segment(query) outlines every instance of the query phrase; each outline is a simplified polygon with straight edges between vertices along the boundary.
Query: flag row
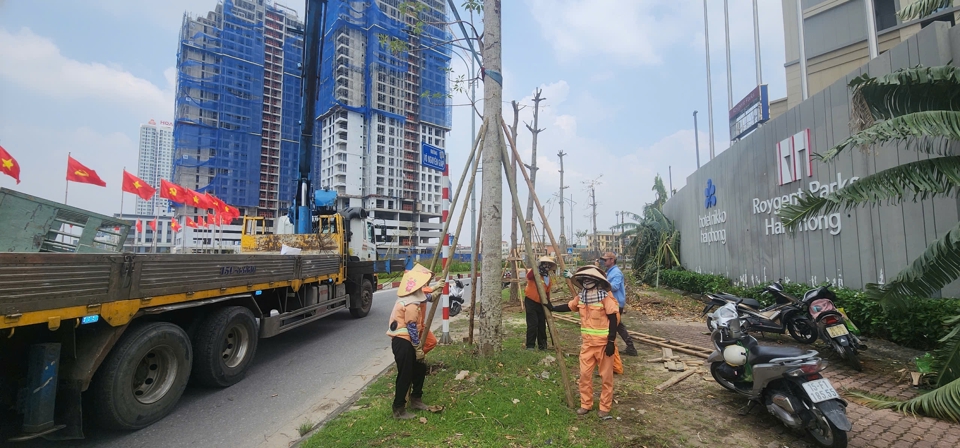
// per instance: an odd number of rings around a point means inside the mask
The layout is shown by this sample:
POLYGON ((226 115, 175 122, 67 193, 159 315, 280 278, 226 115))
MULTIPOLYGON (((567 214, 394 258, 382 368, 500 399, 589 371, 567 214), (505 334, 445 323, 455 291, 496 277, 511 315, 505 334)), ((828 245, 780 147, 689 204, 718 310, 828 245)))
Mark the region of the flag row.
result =
MULTIPOLYGON (((240 216, 240 211, 209 193, 200 193, 165 180, 161 179, 159 189, 159 196, 172 202, 183 205, 195 207, 204 213, 208 210, 213 210, 215 220, 219 223, 228 223, 240 216)), ((68 155, 66 181, 90 184, 105 187, 107 183, 101 179, 95 171, 87 167, 68 155)), ((149 200, 157 193, 157 189, 123 169, 122 191, 132 193, 145 200, 149 200)), ((15 179, 18 185, 20 182, 20 167, 16 160, 0 145, 0 173, 5 174, 15 179)), ((193 227, 189 217, 185 225, 193 227)), ((202 223, 204 218, 199 217, 198 221, 202 223)), ((138 229, 143 227, 138 223, 138 229)))
MULTIPOLYGON (((195 222, 190 216, 185 216, 185 226, 196 229, 203 228, 209 228, 212 226, 221 226, 230 222, 221 215, 213 215, 207 214, 205 221, 203 216, 199 216, 195 222)), ((159 218, 155 218, 150 221, 136 219, 135 228, 138 233, 143 233, 143 223, 146 222, 148 227, 156 234, 159 222, 159 218)), ((170 228, 173 232, 180 232, 183 228, 177 219, 171 219, 170 228)))

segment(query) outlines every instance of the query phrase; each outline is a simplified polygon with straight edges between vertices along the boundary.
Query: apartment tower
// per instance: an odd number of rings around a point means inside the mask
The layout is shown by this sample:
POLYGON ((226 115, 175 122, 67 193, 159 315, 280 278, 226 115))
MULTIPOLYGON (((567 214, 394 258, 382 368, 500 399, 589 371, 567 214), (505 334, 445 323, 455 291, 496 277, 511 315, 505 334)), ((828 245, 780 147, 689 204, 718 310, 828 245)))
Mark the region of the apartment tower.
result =
MULTIPOLYGON (((139 154, 137 172, 137 176, 153 186, 158 188, 161 178, 170 181, 171 177, 173 152, 173 128, 170 122, 162 121, 158 124, 152 118, 148 123, 140 125, 139 140, 139 154)), ((136 215, 155 216, 167 213, 168 207, 168 201, 157 195, 146 201, 141 198, 136 197, 136 215)))

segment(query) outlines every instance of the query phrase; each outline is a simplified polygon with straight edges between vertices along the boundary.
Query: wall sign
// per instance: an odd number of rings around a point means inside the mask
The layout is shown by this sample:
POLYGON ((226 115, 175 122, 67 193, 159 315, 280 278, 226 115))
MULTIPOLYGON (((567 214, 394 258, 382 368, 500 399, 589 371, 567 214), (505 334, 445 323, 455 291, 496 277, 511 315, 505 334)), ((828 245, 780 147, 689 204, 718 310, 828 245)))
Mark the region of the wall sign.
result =
POLYGON ((431 168, 440 171, 444 170, 446 163, 446 155, 444 150, 422 142, 422 147, 421 162, 424 167, 431 168))
MULTIPOLYGON (((726 223, 726 211, 714 210, 704 215, 699 216, 699 227, 701 230, 701 244, 711 244, 715 242, 722 244, 726 244, 726 235, 725 228, 716 228, 716 226, 726 223)), ((706 209, 710 209, 716 206, 717 202, 716 195, 716 186, 712 181, 712 179, 708 179, 706 187, 704 191, 705 200, 704 204, 706 209)))

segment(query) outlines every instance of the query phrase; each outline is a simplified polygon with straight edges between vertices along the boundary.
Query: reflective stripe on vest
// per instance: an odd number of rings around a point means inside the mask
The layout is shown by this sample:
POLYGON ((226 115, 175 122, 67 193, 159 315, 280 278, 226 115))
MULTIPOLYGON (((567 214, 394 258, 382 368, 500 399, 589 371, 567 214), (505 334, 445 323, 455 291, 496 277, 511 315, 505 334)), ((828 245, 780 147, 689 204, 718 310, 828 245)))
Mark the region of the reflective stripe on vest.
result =
POLYGON ((594 329, 581 327, 581 333, 584 334, 594 336, 609 336, 609 329, 594 329))

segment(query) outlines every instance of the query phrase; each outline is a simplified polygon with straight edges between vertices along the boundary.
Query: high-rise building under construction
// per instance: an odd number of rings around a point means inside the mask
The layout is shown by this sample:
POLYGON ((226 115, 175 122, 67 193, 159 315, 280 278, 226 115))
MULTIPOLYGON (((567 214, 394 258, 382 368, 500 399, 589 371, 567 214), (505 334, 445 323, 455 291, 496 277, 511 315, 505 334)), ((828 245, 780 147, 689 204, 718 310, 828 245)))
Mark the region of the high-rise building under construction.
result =
MULTIPOLYGON (((339 192, 340 207, 363 207, 373 212, 379 248, 423 249, 440 237, 442 170, 436 169, 436 157, 424 161, 423 150, 442 157, 451 123, 447 74, 450 63, 450 35, 445 31, 446 9, 443 0, 329 0, 323 45, 311 177, 314 188, 328 188, 339 192)), ((213 11, 202 17, 184 16, 179 49, 175 131, 174 182, 201 191, 210 191, 244 211, 268 218, 268 225, 287 210, 295 196, 298 161, 303 24, 292 9, 262 0, 222 0, 213 11)))
POLYGON ((314 170, 323 187, 334 189, 339 193, 341 207, 361 206, 373 212, 376 238, 379 250, 418 250, 428 248, 441 236, 442 169, 430 168, 431 162, 423 157, 425 151, 445 157, 443 152, 451 125, 448 80, 451 53, 450 36, 445 30, 446 8, 443 0, 419 0, 413 3, 394 0, 356 1, 334 0, 329 5, 321 66, 321 84, 318 111, 322 132, 320 157, 315 159, 314 170))

